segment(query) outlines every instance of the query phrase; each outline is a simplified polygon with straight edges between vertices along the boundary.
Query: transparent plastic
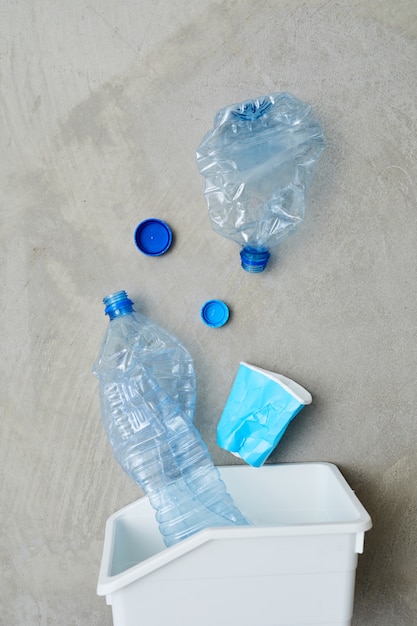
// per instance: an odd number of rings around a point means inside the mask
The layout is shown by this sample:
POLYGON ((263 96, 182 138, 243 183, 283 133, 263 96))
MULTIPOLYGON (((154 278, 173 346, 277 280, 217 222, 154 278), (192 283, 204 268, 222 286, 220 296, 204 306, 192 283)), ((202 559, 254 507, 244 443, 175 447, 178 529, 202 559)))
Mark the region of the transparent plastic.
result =
POLYGON ((170 546, 207 527, 249 524, 233 503, 202 439, 193 424, 196 393, 196 381, 192 358, 182 344, 165 330, 135 311, 126 293, 122 290, 103 299, 110 322, 98 357, 92 370, 99 379, 101 409, 104 426, 115 456, 122 468, 144 491, 156 513, 156 518, 166 546, 170 546))
POLYGON ((205 192, 210 220, 214 231, 241 245, 241 262, 244 269, 251 272, 259 272, 265 269, 269 259, 271 250, 303 221, 305 213, 305 194, 313 179, 318 161, 325 146, 325 139, 320 125, 314 116, 311 106, 287 93, 277 93, 260 98, 229 106, 217 112, 213 127, 202 140, 196 152, 197 164, 200 172, 205 178, 205 192))

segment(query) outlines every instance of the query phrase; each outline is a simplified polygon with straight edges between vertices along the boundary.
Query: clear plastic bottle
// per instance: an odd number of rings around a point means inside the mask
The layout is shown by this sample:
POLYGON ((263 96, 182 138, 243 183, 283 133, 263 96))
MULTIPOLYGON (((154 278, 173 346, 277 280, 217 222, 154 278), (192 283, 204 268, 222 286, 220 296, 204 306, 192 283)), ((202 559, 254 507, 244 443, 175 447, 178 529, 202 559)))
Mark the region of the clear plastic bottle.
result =
POLYGON ((124 470, 144 491, 156 512, 156 518, 166 545, 170 546, 204 528, 213 526, 243 525, 249 523, 233 503, 202 439, 193 424, 196 390, 195 376, 192 358, 179 341, 157 325, 133 310, 133 304, 124 290, 104 298, 105 310, 110 320, 103 344, 93 369, 94 374, 99 378, 101 410, 106 432, 116 458, 124 470))
POLYGON ((229 106, 217 112, 213 127, 202 140, 196 152, 197 164, 200 172, 206 179, 205 192, 211 224, 214 231, 240 244, 242 267, 249 272, 260 272, 265 268, 270 256, 270 250, 278 244, 279 240, 297 227, 304 219, 306 191, 312 181, 318 160, 325 146, 325 139, 320 125, 314 116, 311 106, 286 93, 278 93, 229 106))

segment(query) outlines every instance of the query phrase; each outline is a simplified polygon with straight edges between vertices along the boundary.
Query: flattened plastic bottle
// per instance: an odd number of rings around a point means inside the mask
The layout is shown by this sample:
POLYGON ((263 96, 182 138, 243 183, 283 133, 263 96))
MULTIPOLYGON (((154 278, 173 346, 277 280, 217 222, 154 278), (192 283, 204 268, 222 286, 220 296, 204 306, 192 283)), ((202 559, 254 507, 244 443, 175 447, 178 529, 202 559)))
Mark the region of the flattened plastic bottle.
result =
POLYGON ((249 272, 260 272, 264 270, 270 257, 270 250, 275 247, 282 238, 299 226, 305 216, 305 194, 313 179, 317 163, 325 146, 323 132, 309 105, 287 93, 277 93, 260 98, 229 106, 217 112, 212 129, 205 135, 196 151, 197 163, 200 172, 205 178, 205 195, 212 227, 215 232, 239 244, 242 267, 249 272))
POLYGON ((105 312, 109 315, 110 321, 100 352, 93 369, 99 380, 101 409, 104 426, 115 456, 122 468, 144 491, 156 512, 156 518, 166 546, 170 546, 204 528, 215 526, 244 525, 249 523, 232 501, 203 441, 193 424, 196 392, 196 382, 192 358, 182 344, 164 329, 133 310, 133 304, 124 290, 104 298, 105 312))

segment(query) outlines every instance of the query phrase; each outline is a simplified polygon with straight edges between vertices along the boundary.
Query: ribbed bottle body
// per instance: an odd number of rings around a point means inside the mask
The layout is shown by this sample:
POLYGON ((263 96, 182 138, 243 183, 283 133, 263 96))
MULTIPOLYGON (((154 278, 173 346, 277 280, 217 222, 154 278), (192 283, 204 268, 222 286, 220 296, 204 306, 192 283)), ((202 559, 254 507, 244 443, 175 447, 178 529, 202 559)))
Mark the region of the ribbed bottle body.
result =
POLYGON ((104 426, 115 456, 122 467, 147 495, 156 512, 156 518, 167 547, 206 527, 248 523, 227 492, 217 469, 212 462, 207 448, 192 422, 195 408, 196 384, 192 358, 181 343, 164 330, 136 312, 111 319, 101 351, 94 368, 100 382, 100 400, 104 426))

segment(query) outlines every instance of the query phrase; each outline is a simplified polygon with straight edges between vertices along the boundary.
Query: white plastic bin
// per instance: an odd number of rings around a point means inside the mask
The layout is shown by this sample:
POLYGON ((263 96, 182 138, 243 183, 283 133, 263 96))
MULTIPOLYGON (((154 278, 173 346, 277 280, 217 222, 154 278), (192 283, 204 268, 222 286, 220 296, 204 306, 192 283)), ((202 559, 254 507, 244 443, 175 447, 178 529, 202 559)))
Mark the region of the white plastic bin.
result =
POLYGON ((143 498, 125 507, 110 517, 107 522, 97 593, 106 596, 107 603, 112 605, 114 626, 229 626, 234 623, 243 626, 350 626, 352 615, 357 554, 363 552, 364 534, 371 526, 371 519, 335 465, 325 463, 268 465, 258 468, 239 466, 219 468, 230 493, 243 513, 253 522, 253 526, 206 529, 169 548, 165 547, 148 500, 143 498))

